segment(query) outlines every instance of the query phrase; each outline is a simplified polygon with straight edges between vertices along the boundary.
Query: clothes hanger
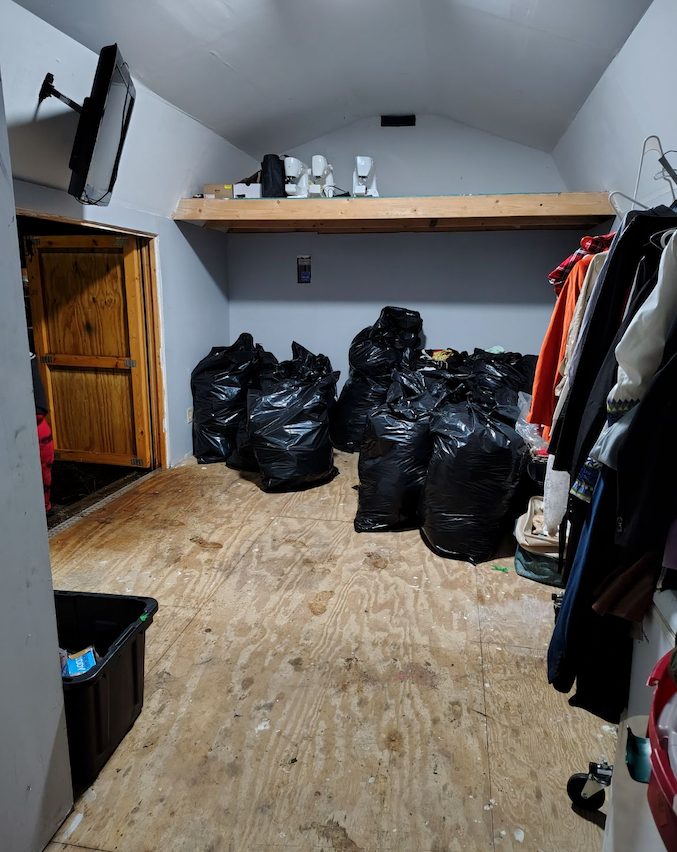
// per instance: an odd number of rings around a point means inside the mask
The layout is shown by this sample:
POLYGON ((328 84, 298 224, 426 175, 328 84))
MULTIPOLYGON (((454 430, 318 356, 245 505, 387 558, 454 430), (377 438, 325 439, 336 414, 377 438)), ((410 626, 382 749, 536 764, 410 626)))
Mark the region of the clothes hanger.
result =
POLYGON ((662 233, 660 240, 661 246, 664 250, 670 240, 677 232, 677 228, 673 228, 666 231, 662 233))
POLYGON ((635 198, 629 196, 621 191, 613 191, 608 194, 608 199, 617 217, 623 218, 624 212, 620 206, 616 203, 615 199, 619 197, 631 202, 634 208, 638 207, 645 210, 649 209, 648 207, 640 202, 635 198))
POLYGON ((674 234, 677 233, 677 228, 671 228, 664 231, 656 233, 649 237, 649 242, 657 248, 661 250, 665 249, 668 243, 674 234))
POLYGON ((677 182, 677 171, 671 166, 666 157, 666 153, 673 153, 670 151, 664 152, 660 138, 656 135, 650 135, 644 139, 633 196, 629 196, 620 191, 613 191, 609 193, 609 202, 619 219, 624 215, 622 210, 616 202, 616 197, 621 197, 642 209, 650 209, 645 205, 637 200, 645 157, 649 151, 655 151, 659 154, 658 161, 662 167, 660 172, 654 174, 654 180, 664 180, 668 183, 673 203, 677 200, 675 189, 677 182))

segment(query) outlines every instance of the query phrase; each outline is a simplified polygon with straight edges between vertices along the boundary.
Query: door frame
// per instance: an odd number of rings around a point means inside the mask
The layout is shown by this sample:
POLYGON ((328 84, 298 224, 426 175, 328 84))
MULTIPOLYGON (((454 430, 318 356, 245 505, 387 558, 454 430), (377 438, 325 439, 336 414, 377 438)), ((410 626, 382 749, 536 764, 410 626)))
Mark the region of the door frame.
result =
POLYGON ((115 234, 135 236, 139 242, 139 249, 141 262, 144 317, 148 363, 149 391, 151 426, 152 469, 168 467, 167 437, 165 424, 167 420, 162 340, 161 305, 157 267, 158 235, 57 215, 42 213, 38 211, 17 207, 15 212, 21 216, 99 230, 105 230, 115 234))

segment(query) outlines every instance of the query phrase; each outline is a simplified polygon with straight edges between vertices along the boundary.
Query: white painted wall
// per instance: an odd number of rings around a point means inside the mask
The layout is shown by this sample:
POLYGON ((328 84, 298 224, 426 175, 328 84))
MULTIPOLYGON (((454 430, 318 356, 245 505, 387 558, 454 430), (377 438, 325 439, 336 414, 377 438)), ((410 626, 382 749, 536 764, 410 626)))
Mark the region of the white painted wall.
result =
POLYGON ((72 798, 54 606, 27 334, 26 329, 9 155, 0 82, 0 276, 3 298, 0 322, 0 580, 2 587, 0 598, 0 828, 0 848, 5 852, 37 852, 43 849, 71 807, 72 798))
MULTIPOLYGON (((677 148, 677 111, 674 107, 677 88, 677 65, 675 61, 675 40, 677 36, 677 3, 673 0, 655 0, 610 65, 554 150, 554 159, 570 190, 618 189, 632 196, 643 139, 650 134, 660 135, 665 149, 677 148)), ((652 180, 659 167, 656 154, 650 153, 645 160, 639 200, 647 204, 671 199, 666 183, 652 180)), ((677 154, 668 157, 673 164, 677 164, 677 154)))
POLYGON ((581 234, 564 231, 437 234, 327 235, 301 234, 229 235, 228 252, 231 339, 246 330, 280 358, 290 357, 290 343, 295 339, 313 351, 327 354, 346 379, 348 346, 356 333, 374 321, 385 304, 401 305, 421 311, 428 348, 452 347, 458 349, 487 348, 497 344, 525 353, 538 353, 555 300, 546 276, 550 270, 574 249, 581 234), (307 254, 312 256, 312 284, 296 284, 296 256, 307 254))
MULTIPOLYGON (((246 329, 279 357, 288 357, 291 339, 327 354, 346 379, 348 348, 354 334, 377 318, 381 307, 388 304, 409 306, 422 312, 428 346, 470 349, 498 344, 524 352, 538 353, 555 301, 546 274, 575 247, 580 236, 572 232, 468 233, 464 234, 318 235, 307 234, 229 235, 228 254, 231 340, 246 329), (296 284, 296 256, 307 254, 312 256, 312 285, 296 284)), ((324 154, 334 166, 337 184, 350 189, 354 155, 365 154, 374 157, 381 195, 417 195, 562 191, 566 188, 550 155, 437 116, 419 116, 416 128, 381 128, 379 117, 362 121, 289 151, 309 163, 313 153, 324 154)))
POLYGON ((56 87, 77 101, 89 94, 97 59, 94 53, 9 0, 0 0, 0 63, 5 79, 6 105, 17 205, 32 212, 62 216, 159 236, 158 272, 160 277, 166 393, 170 463, 176 463, 191 452, 191 428, 186 421, 186 409, 192 405, 189 380, 191 369, 213 344, 228 342, 228 310, 224 236, 217 232, 176 224, 168 218, 179 198, 201 188, 202 183, 251 174, 257 162, 137 83, 138 98, 121 162, 119 175, 110 207, 84 207, 65 193, 69 179, 68 162, 78 115, 54 99, 45 101, 35 116, 38 90, 47 71, 54 73, 56 87))
POLYGON ((389 128, 380 126, 380 117, 365 119, 282 153, 299 157, 310 166, 312 154, 323 154, 334 167, 336 184, 351 191, 355 156, 359 154, 374 157, 379 193, 385 196, 416 196, 472 193, 477 194, 564 191, 566 187, 551 156, 545 152, 519 144, 436 115, 419 115, 415 127, 389 128))

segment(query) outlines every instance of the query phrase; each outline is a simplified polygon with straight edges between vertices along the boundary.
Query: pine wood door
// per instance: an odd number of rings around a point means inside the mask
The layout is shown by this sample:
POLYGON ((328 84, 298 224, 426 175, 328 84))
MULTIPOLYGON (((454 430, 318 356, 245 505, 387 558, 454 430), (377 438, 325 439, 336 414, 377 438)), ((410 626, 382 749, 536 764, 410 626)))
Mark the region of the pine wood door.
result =
POLYGON ((59 459, 148 468, 152 463, 149 387, 140 249, 134 237, 96 236, 48 237, 26 237, 25 248, 36 353, 49 405, 49 417, 54 437, 55 457, 59 459))

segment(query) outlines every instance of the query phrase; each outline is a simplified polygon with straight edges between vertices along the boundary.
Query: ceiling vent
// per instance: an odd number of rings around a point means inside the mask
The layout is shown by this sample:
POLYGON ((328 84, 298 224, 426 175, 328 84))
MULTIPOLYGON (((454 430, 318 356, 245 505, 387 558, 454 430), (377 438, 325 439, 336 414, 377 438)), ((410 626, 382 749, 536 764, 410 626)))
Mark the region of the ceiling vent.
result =
POLYGON ((416 115, 381 115, 381 127, 408 127, 416 125, 416 115))

